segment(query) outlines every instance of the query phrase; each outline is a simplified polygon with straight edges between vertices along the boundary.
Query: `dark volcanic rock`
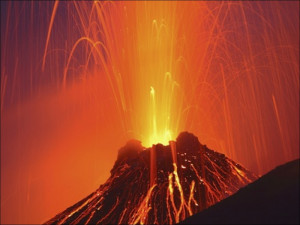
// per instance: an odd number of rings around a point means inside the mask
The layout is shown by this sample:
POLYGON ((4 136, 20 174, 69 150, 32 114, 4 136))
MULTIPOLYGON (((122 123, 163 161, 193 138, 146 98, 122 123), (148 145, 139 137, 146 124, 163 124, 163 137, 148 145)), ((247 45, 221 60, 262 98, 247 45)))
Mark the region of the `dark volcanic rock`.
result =
POLYGON ((183 221, 179 224, 261 224, 299 224, 299 212, 300 208, 299 201, 299 159, 298 159, 278 167, 260 178, 256 181, 241 189, 235 194, 205 210, 183 221))
POLYGON ((155 145, 151 148, 146 149, 142 147, 140 141, 132 140, 119 150, 118 157, 111 172, 111 177, 93 193, 78 203, 51 219, 45 224, 70 223, 78 223, 93 224, 97 223, 106 224, 172 224, 183 220, 189 216, 195 214, 229 196, 234 193, 242 187, 256 179, 257 177, 238 164, 229 159, 223 154, 218 153, 209 149, 200 143, 197 137, 190 133, 184 132, 179 135, 176 141, 167 146, 159 144, 155 145))
POLYGON ((176 143, 178 150, 178 152, 184 152, 188 153, 190 152, 197 151, 201 148, 199 147, 203 147, 200 143, 197 137, 191 133, 187 132, 181 132, 176 139, 176 143))
POLYGON ((144 147, 142 146, 140 141, 132 139, 127 142, 126 145, 119 150, 116 162, 115 162, 114 166, 111 171, 112 174, 116 168, 121 165, 125 163, 132 164, 134 164, 135 160, 138 156, 144 149, 144 147))

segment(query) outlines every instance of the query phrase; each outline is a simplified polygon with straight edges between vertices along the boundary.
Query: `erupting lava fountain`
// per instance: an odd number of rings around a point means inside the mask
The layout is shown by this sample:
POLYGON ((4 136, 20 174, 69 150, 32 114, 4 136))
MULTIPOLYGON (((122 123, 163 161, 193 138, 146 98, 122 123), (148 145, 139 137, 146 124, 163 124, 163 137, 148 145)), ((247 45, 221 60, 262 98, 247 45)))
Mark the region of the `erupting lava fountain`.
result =
POLYGON ((299 1, 293 1, 60 1, 1 1, 1 224, 40 224, 101 186, 96 192, 56 217, 49 222, 150 223, 174 223, 219 201, 254 179, 253 175, 234 162, 238 162, 257 175, 262 175, 279 165, 299 157, 299 1), (216 153, 201 145, 194 139, 185 143, 179 135, 177 142, 173 142, 181 131, 188 131, 196 135, 203 144, 220 152, 216 153), (141 140, 141 145, 131 141, 120 151, 113 170, 109 172, 118 153, 117 149, 131 139, 141 140))

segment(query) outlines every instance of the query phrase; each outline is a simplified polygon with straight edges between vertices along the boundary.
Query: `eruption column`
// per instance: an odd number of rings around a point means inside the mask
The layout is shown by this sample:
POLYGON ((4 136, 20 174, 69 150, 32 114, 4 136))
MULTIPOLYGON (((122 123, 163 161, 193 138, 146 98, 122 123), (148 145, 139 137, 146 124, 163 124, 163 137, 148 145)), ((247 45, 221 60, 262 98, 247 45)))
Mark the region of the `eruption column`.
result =
POLYGON ((151 88, 150 92, 152 105, 152 124, 153 132, 152 136, 153 135, 152 139, 156 141, 157 139, 157 129, 156 112, 155 95, 155 91, 153 87, 151 85, 150 89, 151 88))

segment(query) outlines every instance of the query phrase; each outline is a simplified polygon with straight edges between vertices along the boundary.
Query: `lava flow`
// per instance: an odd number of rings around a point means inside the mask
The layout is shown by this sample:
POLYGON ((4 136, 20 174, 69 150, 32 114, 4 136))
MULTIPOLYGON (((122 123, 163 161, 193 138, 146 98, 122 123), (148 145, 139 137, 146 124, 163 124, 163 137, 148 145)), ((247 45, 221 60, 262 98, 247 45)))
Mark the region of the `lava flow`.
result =
POLYGON ((76 204, 70 207, 50 220, 45 224, 164 224, 172 224, 177 223, 233 194, 242 187, 256 179, 256 175, 250 172, 224 155, 211 150, 199 142, 197 137, 190 133, 184 132, 177 137, 176 141, 170 141, 170 145, 166 146, 158 144, 146 149, 136 140, 132 140, 119 150, 118 157, 111 171, 111 177, 93 193, 76 204))

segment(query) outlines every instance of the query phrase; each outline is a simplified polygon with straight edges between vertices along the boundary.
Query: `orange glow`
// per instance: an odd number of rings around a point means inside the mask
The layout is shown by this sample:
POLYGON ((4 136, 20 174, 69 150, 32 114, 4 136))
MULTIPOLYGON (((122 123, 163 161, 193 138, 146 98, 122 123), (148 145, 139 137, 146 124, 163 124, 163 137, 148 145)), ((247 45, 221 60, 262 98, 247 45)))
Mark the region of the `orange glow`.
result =
MULTIPOLYGON (((280 164, 299 157, 299 2, 291 1, 146 1, 1 1, 1 223, 41 223, 93 191, 107 179, 119 149, 128 140, 134 138, 142 141, 145 148, 157 143, 166 144, 184 130, 194 133, 202 144, 222 153, 256 173, 263 174, 280 164)), ((219 197, 214 194, 213 187, 207 186, 208 196, 212 203, 219 197)), ((191 194, 184 202, 185 207, 194 201, 191 194)), ((176 186, 176 175, 172 173, 172 187, 176 186)), ((137 216, 134 221, 145 221, 137 216)), ((141 208, 143 212, 149 209, 141 208)))

